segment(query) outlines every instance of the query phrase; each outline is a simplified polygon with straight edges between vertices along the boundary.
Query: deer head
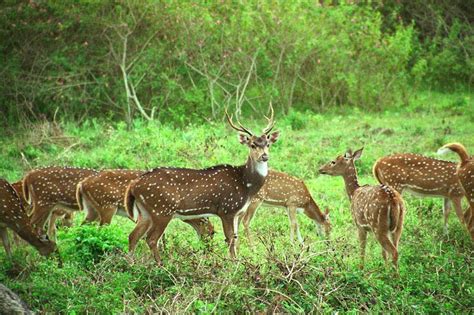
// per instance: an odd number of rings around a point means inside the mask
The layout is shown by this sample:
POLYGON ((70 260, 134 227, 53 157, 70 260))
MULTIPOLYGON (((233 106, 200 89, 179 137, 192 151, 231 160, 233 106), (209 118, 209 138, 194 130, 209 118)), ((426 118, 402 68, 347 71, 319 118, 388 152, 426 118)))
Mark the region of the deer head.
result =
POLYGON ((270 118, 267 118, 268 122, 267 126, 263 130, 263 135, 257 136, 247 128, 245 127, 237 120, 238 126, 233 123, 232 118, 226 111, 226 116, 229 123, 232 128, 239 132, 239 142, 242 144, 247 145, 250 151, 249 156, 252 161, 257 162, 267 162, 269 158, 269 148, 272 144, 276 142, 279 136, 279 131, 271 132, 273 128, 275 123, 274 118, 274 113, 272 105, 270 103, 270 108, 271 114, 270 118))
POLYGON ((363 148, 361 148, 353 153, 350 148, 344 155, 340 155, 334 160, 322 166, 319 170, 320 173, 335 176, 341 176, 345 175, 348 169, 354 166, 354 161, 360 158, 362 154, 363 148))

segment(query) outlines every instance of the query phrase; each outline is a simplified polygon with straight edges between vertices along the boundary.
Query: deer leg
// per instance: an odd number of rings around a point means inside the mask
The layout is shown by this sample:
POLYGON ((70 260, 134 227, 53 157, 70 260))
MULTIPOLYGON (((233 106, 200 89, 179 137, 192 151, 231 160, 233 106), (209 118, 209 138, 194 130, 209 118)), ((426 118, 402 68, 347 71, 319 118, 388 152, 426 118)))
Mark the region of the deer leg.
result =
POLYGON ((102 226, 106 224, 110 224, 114 215, 116 214, 117 210, 117 206, 104 206, 106 207, 98 208, 96 209, 99 210, 100 208, 100 211, 98 211, 100 216, 100 226, 102 226))
POLYGON ((14 242, 17 246, 21 244, 22 242, 22 240, 16 232, 12 230, 12 233, 14 242))
POLYGON ((154 257, 154 258, 158 265, 162 265, 162 264, 158 249, 157 244, 161 237, 168 224, 172 218, 172 216, 163 216, 155 218, 155 219, 150 230, 148 232, 146 241, 154 257))
POLYGON ((360 245, 360 255, 361 259, 360 268, 363 269, 364 267, 365 257, 365 253, 367 238, 367 231, 366 231, 362 228, 358 228, 358 234, 360 245))
POLYGON ((136 247, 138 242, 143 236, 150 228, 152 224, 152 223, 151 219, 146 219, 142 216, 139 216, 136 226, 129 236, 129 254, 133 256, 136 247))
POLYGON ((45 206, 40 206, 35 204, 33 207, 32 214, 30 218, 30 223, 34 226, 39 230, 40 234, 43 234, 46 221, 48 221, 52 211, 53 211, 53 207, 49 205, 45 206))
POLYGON ((0 235, 2 239, 3 245, 5 249, 5 251, 8 257, 11 257, 12 255, 10 243, 8 235, 8 232, 6 227, 0 227, 0 235))
MULTIPOLYGON (((224 216, 226 217, 221 217, 226 243, 228 244, 229 248, 230 255, 233 260, 236 256, 236 253, 235 244, 238 236, 234 233, 234 217, 236 216, 224 216)), ((236 217, 237 223, 238 225, 238 217, 236 217)))
POLYGON ((459 219, 462 225, 464 225, 465 224, 463 211, 462 210, 462 198, 460 198, 456 197, 451 199, 454 206, 454 208, 459 219))
POLYGON ((448 234, 448 226, 449 216, 451 208, 451 204, 449 199, 448 198, 444 198, 443 208, 444 222, 444 232, 447 236, 448 234))
POLYGON ((474 203, 470 203, 470 207, 466 210, 465 214, 465 218, 466 226, 471 236, 472 240, 474 240, 474 203))
POLYGON ((392 257, 392 261, 396 269, 397 268, 398 270, 398 251, 388 236, 388 235, 382 232, 377 232, 379 233, 376 233, 378 241, 386 252, 390 253, 392 257))
POLYGON ((50 239, 55 241, 57 240, 56 237, 57 230, 56 225, 56 221, 59 216, 56 211, 53 210, 49 219, 48 226, 48 231, 47 233, 50 239))
POLYGON ((86 212, 87 213, 85 218, 83 222, 80 224, 82 225, 96 221, 99 217, 99 214, 95 207, 93 207, 90 201, 83 195, 82 200, 84 209, 86 212))
POLYGON ((244 227, 244 232, 247 239, 250 245, 253 246, 253 240, 251 235, 250 232, 249 226, 252 219, 255 214, 257 209, 259 208, 263 201, 259 199, 253 199, 242 218, 242 222, 244 227))
POLYGON ((297 216, 297 210, 295 206, 289 206, 288 209, 288 215, 290 222, 290 239, 293 244, 294 240, 294 236, 295 232, 296 232, 298 240, 302 245, 303 243, 303 239, 300 232, 298 224, 296 214, 297 216))

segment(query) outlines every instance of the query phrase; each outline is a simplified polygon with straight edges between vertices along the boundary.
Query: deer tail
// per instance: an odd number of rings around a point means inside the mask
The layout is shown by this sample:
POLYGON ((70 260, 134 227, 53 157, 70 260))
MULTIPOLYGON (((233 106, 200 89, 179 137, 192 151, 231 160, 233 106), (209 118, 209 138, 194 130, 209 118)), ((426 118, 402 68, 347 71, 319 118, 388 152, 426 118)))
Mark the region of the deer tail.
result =
POLYGON ((76 200, 79 207, 79 210, 82 211, 84 210, 83 197, 82 198, 83 193, 82 186, 82 181, 77 184, 76 193, 76 200))
POLYGON ((448 151, 452 151, 458 154, 462 163, 464 163, 468 161, 469 157, 468 153, 466 149, 462 144, 458 143, 449 143, 440 148, 437 153, 440 154, 444 154, 448 152, 448 151))
POLYGON ((375 177, 380 184, 383 184, 383 177, 381 172, 379 168, 379 161, 381 160, 377 160, 372 169, 373 176, 375 177))
POLYGON ((138 218, 139 213, 135 203, 135 197, 133 194, 132 189, 132 185, 134 182, 133 180, 128 186, 125 193, 124 200, 124 205, 130 219, 136 222, 138 218))
POLYGON ((400 194, 394 189, 389 186, 386 186, 387 190, 386 190, 388 194, 390 199, 389 222, 389 227, 390 231, 394 231, 402 222, 402 220, 401 219, 405 210, 404 206, 404 202, 400 194))

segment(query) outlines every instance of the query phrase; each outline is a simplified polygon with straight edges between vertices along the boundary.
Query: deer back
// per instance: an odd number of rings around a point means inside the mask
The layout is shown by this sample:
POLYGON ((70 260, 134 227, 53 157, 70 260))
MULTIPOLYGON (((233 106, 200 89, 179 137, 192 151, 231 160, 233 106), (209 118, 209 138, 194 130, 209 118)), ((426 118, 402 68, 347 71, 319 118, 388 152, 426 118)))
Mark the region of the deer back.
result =
POLYGON ((463 196, 463 192, 456 175, 456 163, 448 161, 440 160, 415 154, 395 154, 379 159, 375 164, 373 170, 374 175, 380 183, 388 185, 400 192, 406 189, 410 190, 416 193, 424 195, 463 196))
POLYGON ((143 171, 133 170, 107 170, 86 178, 80 182, 81 189, 81 193, 87 195, 87 197, 93 200, 97 204, 101 206, 122 206, 126 189, 130 182, 144 173, 143 171))
POLYGON ((309 203, 311 199, 311 197, 307 188, 303 181, 285 173, 270 170, 265 180, 264 184, 257 194, 257 198, 261 199, 270 204, 285 206, 293 205, 298 207, 302 207, 309 203))
POLYGON ((25 198, 41 206, 47 206, 51 205, 62 204, 72 208, 77 208, 76 195, 76 188, 78 183, 88 177, 97 174, 98 172, 90 169, 66 167, 49 167, 31 171, 25 176, 23 182, 25 194, 25 198))

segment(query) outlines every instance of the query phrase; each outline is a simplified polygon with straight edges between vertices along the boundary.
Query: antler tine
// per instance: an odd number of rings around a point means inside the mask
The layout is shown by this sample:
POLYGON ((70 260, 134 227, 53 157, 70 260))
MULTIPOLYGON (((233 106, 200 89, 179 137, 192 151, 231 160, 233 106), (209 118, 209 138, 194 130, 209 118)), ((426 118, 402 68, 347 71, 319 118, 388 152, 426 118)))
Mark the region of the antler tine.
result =
POLYGON ((239 123, 240 127, 237 126, 233 123, 232 118, 228 113, 226 108, 225 111, 225 112, 227 119, 228 122, 232 128, 240 132, 246 133, 251 136, 253 136, 253 133, 247 129, 238 121, 238 125, 239 123))
POLYGON ((270 102, 270 108, 271 114, 270 118, 269 118, 265 116, 265 117, 268 121, 268 124, 263 130, 264 133, 267 134, 273 129, 275 124, 274 117, 274 112, 271 100, 270 102))

